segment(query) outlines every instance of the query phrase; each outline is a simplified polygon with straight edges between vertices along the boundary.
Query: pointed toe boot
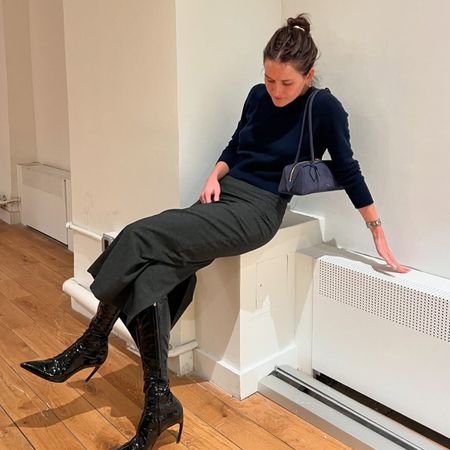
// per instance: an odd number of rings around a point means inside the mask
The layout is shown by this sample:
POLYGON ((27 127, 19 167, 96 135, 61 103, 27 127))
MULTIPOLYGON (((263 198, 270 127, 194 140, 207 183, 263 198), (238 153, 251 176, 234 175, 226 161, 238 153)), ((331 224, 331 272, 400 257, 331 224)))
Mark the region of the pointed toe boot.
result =
POLYGON ((24 369, 46 380, 53 382, 63 382, 79 371, 86 368, 95 368, 86 379, 88 382, 106 359, 108 354, 108 337, 120 313, 120 310, 111 305, 100 302, 96 313, 85 332, 71 345, 61 353, 52 358, 41 360, 23 362, 19 365, 24 369))

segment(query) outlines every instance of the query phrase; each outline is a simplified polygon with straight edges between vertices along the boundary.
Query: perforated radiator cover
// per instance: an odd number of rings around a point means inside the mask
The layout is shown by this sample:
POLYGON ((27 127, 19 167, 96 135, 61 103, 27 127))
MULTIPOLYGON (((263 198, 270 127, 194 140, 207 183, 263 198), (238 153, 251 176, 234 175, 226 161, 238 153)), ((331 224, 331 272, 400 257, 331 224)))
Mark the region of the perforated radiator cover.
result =
POLYGON ((411 281, 392 280, 375 273, 369 273, 357 266, 345 267, 343 264, 325 260, 319 260, 319 273, 318 294, 332 301, 340 302, 368 313, 411 329, 450 343, 450 293, 439 290, 430 286, 424 286, 417 282, 411 281))
POLYGON ((369 264, 348 258, 333 256, 322 256, 317 262, 314 273, 312 359, 313 369, 325 374, 446 436, 450 437, 450 296, 450 281, 413 271, 406 275, 378 272, 369 264))

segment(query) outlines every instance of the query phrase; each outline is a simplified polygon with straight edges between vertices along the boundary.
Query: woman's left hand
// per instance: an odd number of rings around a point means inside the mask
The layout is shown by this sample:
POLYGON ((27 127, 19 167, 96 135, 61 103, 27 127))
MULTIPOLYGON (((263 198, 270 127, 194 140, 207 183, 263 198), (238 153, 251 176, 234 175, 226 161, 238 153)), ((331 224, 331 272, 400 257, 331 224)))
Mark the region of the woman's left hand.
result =
POLYGON ((371 229, 373 236, 374 242, 378 253, 386 262, 389 266, 397 272, 402 273, 406 273, 410 271, 410 269, 402 265, 397 261, 393 255, 391 250, 388 245, 383 229, 380 225, 371 229))

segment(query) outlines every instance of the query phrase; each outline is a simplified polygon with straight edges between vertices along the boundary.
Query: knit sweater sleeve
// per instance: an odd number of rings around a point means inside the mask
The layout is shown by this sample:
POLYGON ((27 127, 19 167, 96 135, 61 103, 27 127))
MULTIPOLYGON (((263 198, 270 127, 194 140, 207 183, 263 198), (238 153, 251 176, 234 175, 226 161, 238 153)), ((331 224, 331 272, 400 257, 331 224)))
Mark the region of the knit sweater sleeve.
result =
POLYGON ((247 123, 247 115, 249 107, 253 100, 252 98, 252 94, 256 87, 253 87, 250 91, 248 95, 244 104, 241 116, 236 129, 231 138, 226 148, 222 152, 220 156, 216 162, 222 161, 226 163, 230 169, 235 165, 238 159, 237 151, 239 144, 239 135, 241 130, 247 123))
POLYGON ((324 94, 316 99, 320 101, 321 121, 323 123, 325 144, 333 162, 334 173, 337 180, 344 188, 355 208, 361 208, 372 204, 373 200, 360 169, 359 162, 353 157, 353 153, 350 142, 350 134, 348 120, 348 115, 339 100, 328 91, 324 91, 324 94))

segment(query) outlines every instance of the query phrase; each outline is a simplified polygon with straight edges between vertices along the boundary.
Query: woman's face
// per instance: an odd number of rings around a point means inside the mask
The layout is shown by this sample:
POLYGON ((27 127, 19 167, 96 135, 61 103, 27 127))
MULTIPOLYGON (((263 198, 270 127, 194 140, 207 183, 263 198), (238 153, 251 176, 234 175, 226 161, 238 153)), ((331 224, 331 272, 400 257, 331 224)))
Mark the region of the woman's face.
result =
POLYGON ((314 75, 314 69, 311 69, 307 75, 303 75, 296 70, 290 63, 283 63, 268 59, 264 62, 265 78, 265 86, 275 106, 280 107, 285 106, 294 100, 299 96, 304 94, 309 87, 310 82, 314 75))

